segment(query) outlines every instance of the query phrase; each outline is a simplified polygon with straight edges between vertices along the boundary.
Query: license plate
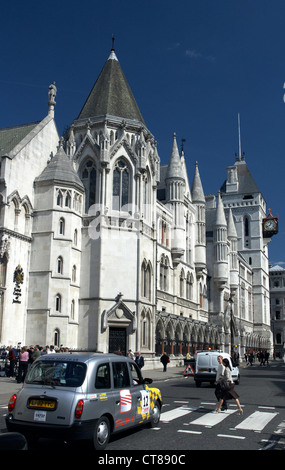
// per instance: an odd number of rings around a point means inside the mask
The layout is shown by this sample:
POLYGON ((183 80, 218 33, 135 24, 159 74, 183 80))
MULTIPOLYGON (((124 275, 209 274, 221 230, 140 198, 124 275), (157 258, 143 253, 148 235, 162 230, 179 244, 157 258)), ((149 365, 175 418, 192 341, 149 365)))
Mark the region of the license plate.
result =
POLYGON ((206 368, 201 368, 200 367, 199 372, 208 372, 208 369, 206 368))
POLYGON ((29 402, 29 408, 44 409, 54 410, 56 406, 56 402, 55 400, 37 399, 30 399, 29 402))
POLYGON ((34 413, 34 421, 43 422, 47 421, 46 420, 46 417, 47 411, 39 410, 35 410, 34 413))

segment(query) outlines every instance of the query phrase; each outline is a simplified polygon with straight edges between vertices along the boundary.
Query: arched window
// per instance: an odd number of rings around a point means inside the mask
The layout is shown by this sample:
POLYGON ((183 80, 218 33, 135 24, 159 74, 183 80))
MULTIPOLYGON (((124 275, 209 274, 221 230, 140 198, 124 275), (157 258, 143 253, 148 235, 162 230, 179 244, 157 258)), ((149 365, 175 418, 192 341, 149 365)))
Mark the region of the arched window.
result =
POLYGON ((95 204, 96 196, 96 169, 95 164, 90 158, 86 163, 82 170, 82 180, 85 190, 85 208, 86 212, 87 212, 90 206, 94 204, 95 204))
POLYGON ((78 238, 78 233, 76 228, 74 231, 74 238, 73 242, 74 240, 74 245, 77 246, 78 238))
POLYGON ((55 300, 56 313, 57 312, 61 312, 62 304, 62 299, 60 294, 57 294, 55 300))
POLYGON ((180 276, 180 297, 184 297, 184 286, 185 278, 184 271, 182 268, 180 276))
POLYGON ((113 202, 112 206, 114 210, 128 210, 127 204, 131 202, 130 193, 130 170, 127 164, 124 159, 119 159, 116 163, 113 174, 113 202))
POLYGON ((57 195, 57 205, 62 207, 63 203, 63 196, 61 190, 58 190, 57 195))
POLYGON ((70 191, 67 191, 65 197, 65 207, 71 208, 71 195, 70 191))
POLYGON ((71 303, 71 309, 70 316, 73 321, 75 318, 75 303, 74 298, 71 303))
POLYGON ((57 348, 60 344, 60 333, 59 329, 55 329, 54 332, 54 346, 57 346, 57 348))
POLYGON ((72 268, 72 282, 75 283, 76 281, 76 268, 75 264, 72 268))
POLYGON ((149 349, 150 347, 151 328, 150 313, 149 311, 143 311, 141 314, 140 322, 141 338, 141 346, 149 349))
POLYGON ((161 257, 160 264, 160 289, 164 291, 167 291, 168 289, 168 284, 169 268, 169 264, 168 259, 166 256, 162 255, 161 257))
POLYGON ((186 298, 189 300, 193 300, 193 276, 188 271, 186 282, 186 298))
POLYGON ((141 295, 146 298, 150 300, 151 298, 151 265, 144 260, 142 264, 141 271, 141 295))
POLYGON ((64 218, 60 218, 59 223, 59 233, 62 235, 66 234, 65 233, 65 222, 64 218))
POLYGON ((60 255, 57 260, 57 273, 59 274, 63 274, 63 259, 60 255))

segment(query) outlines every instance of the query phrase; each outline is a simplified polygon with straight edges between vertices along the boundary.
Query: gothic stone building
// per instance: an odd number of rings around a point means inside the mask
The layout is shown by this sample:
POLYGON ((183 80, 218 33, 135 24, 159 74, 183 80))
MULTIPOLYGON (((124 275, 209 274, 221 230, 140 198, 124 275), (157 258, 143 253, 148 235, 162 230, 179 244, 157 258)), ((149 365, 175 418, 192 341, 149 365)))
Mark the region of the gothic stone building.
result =
POLYGON ((242 155, 227 170, 227 179, 216 196, 205 196, 197 163, 187 170, 183 152, 179 154, 175 133, 171 142, 169 164, 161 165, 156 143, 140 112, 113 48, 78 117, 72 122, 63 139, 58 134, 54 118, 56 90, 54 83, 49 88, 48 114, 42 121, 0 130, 1 166, 0 192, 1 196, 0 253, 0 344, 45 344, 65 345, 71 348, 104 351, 141 351, 146 358, 155 358, 164 351, 177 356, 206 347, 219 348, 229 351, 234 348, 241 354, 249 347, 271 347, 267 247, 262 235, 262 221, 266 214, 265 202, 252 177, 242 155))

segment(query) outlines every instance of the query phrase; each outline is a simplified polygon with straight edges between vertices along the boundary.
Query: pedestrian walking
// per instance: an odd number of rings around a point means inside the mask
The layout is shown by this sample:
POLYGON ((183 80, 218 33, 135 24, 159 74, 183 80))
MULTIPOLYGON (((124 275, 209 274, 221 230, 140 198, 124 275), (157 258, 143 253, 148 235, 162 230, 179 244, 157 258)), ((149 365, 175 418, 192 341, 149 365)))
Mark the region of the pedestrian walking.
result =
POLYGON ((141 352, 138 352, 138 354, 135 360, 135 361, 139 367, 141 370, 144 365, 144 359, 142 355, 141 356, 141 352))
POLYGON ((163 372, 166 372, 167 370, 167 366, 169 362, 170 364, 170 361, 169 356, 165 353, 167 352, 164 352, 160 359, 160 363, 161 361, 163 365, 163 372))
MULTIPOLYGON (((216 380, 215 384, 216 386, 215 391, 215 395, 217 399, 218 403, 222 397, 223 395, 221 387, 220 381, 222 378, 224 373, 225 367, 223 363, 223 357, 224 356, 220 355, 217 357, 218 363, 218 365, 216 375, 216 380)), ((222 404, 221 411, 226 411, 228 408, 226 399, 224 399, 222 404)))
POLYGON ((232 378, 231 368, 228 359, 224 358, 226 359, 223 359, 224 370, 223 374, 220 379, 221 391, 222 391, 221 396, 218 407, 215 412, 218 413, 222 410, 222 407, 224 400, 232 399, 232 397, 235 401, 237 405, 238 409, 238 414, 242 415, 243 411, 239 401, 239 395, 235 392, 234 388, 234 384, 232 378))

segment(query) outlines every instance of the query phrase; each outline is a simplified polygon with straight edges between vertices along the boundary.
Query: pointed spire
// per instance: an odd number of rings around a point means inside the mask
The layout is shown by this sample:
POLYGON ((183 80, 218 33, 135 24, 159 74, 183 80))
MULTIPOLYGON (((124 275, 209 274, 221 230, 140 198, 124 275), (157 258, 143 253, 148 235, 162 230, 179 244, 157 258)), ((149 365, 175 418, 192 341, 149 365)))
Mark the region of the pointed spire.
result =
POLYGON ((241 132, 240 119, 240 115, 238 112, 238 148, 239 146, 238 156, 236 153, 236 161, 243 161, 245 160, 245 156, 244 151, 242 154, 241 139, 241 132))
POLYGON ((235 224, 231 208, 229 211, 228 226, 228 239, 237 238, 237 233, 235 224))
POLYGON ((102 70, 87 99, 77 119, 86 119, 94 117, 109 115, 124 119, 127 119, 141 123, 145 126, 145 123, 138 107, 132 92, 121 67, 114 50, 112 49, 107 61, 106 61, 102 70))
POLYGON ((205 203, 205 198, 203 189, 199 172, 198 166, 198 162, 196 162, 195 165, 195 171, 192 186, 192 199, 193 203, 205 203))
POLYGON ((224 207, 222 200, 220 190, 218 193, 217 200, 216 219, 215 225, 218 226, 222 226, 227 227, 227 224, 225 216, 224 207))
POLYGON ((181 163, 177 144, 176 137, 176 133, 174 133, 173 137, 173 141, 172 150, 168 166, 167 172, 166 179, 171 178, 175 178, 184 179, 183 169, 181 163))

